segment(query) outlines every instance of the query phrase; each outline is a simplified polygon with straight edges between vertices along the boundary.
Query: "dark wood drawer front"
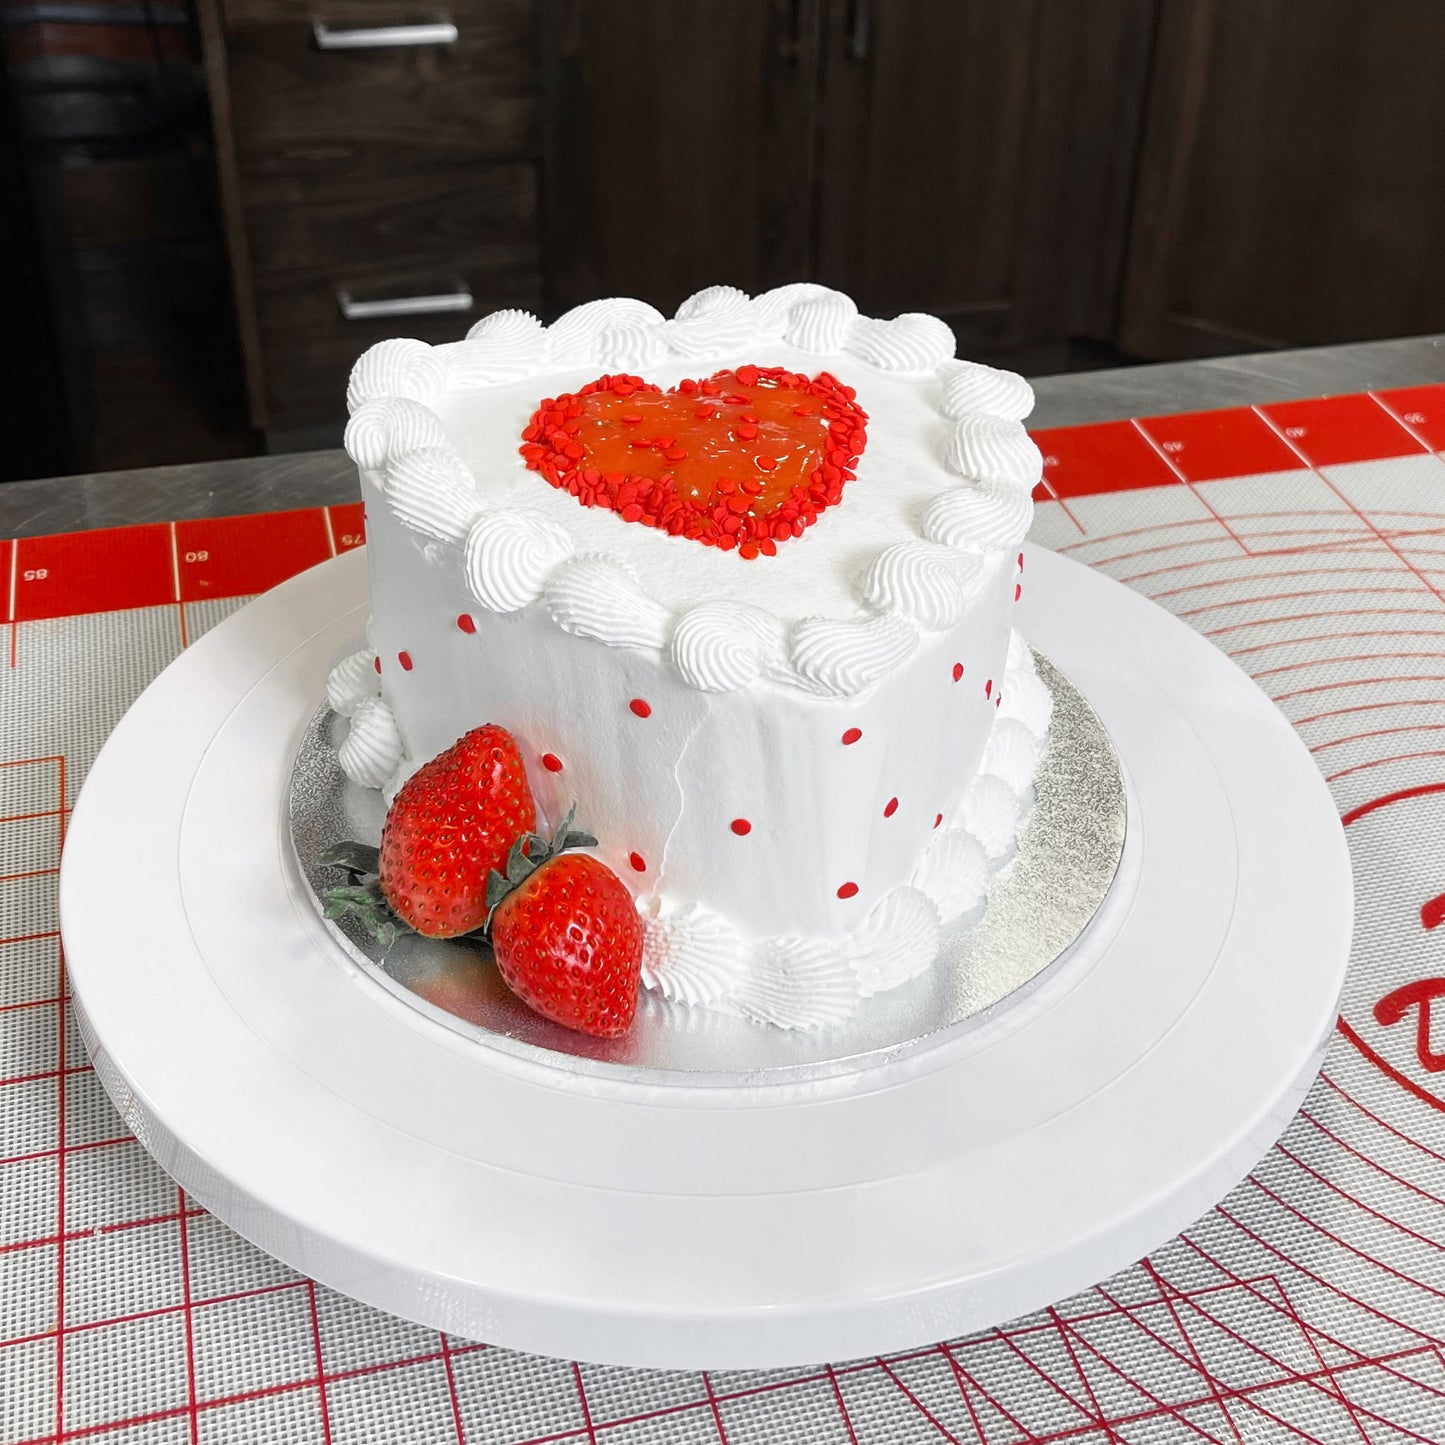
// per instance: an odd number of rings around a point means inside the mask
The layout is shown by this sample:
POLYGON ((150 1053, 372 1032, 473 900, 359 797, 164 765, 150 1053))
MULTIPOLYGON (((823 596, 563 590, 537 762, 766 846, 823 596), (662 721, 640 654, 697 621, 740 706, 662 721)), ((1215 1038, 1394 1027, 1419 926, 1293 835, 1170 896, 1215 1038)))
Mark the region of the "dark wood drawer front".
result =
POLYGON ((347 377, 358 355, 376 342, 401 335, 436 343, 458 341, 478 318, 499 307, 516 306, 536 311, 541 303, 541 278, 533 260, 523 264, 506 255, 472 252, 419 265, 390 260, 384 265, 358 266, 322 274, 295 273, 256 285, 256 299, 261 345, 265 360, 268 429, 286 429, 344 419, 347 377), (341 316, 337 291, 344 290, 359 301, 445 293, 459 285, 469 288, 474 300, 470 312, 437 315, 391 316, 376 320, 348 321, 341 316))
MULTIPOLYGON (((346 176, 360 186, 367 178, 402 174, 417 164, 445 162, 455 167, 534 155, 537 151, 538 109, 529 4, 521 0, 483 0, 446 15, 457 24, 458 38, 450 45, 328 51, 317 50, 309 18, 233 26, 226 37, 237 162, 243 185, 288 180, 306 183, 346 176)), ((439 16, 378 0, 365 24, 383 26, 435 19, 439 16)))
POLYGON ((485 255, 487 262, 514 274, 538 272, 540 265, 537 229, 537 174, 535 164, 526 162, 458 170, 413 167, 376 181, 350 173, 305 187, 293 179, 267 181, 247 188, 244 209, 252 269, 258 283, 296 273, 313 277, 338 276, 359 267, 385 277, 395 269, 413 274, 435 262, 468 255, 485 255))

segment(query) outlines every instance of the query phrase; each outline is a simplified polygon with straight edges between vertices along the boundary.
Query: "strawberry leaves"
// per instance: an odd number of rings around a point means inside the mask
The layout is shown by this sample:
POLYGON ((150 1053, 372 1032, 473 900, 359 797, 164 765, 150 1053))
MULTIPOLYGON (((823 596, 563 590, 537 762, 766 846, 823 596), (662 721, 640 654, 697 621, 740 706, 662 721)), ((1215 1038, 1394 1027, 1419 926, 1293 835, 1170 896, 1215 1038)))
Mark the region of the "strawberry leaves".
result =
POLYGON ((574 828, 576 808, 575 802, 569 809, 550 841, 534 833, 525 834, 515 840, 506 859, 505 874, 495 869, 489 871, 486 892, 487 918, 482 931, 489 932, 495 910, 506 897, 546 862, 566 851, 597 846, 598 839, 590 833, 574 828))
MULTIPOLYGON (((324 914, 331 921, 352 915, 371 939, 386 951, 402 933, 416 934, 417 930, 395 912, 384 896, 379 879, 380 853, 376 847, 346 840, 326 849, 319 861, 324 865, 340 868, 349 876, 349 883, 327 890, 324 914)), ((495 869, 489 870, 485 899, 488 916, 481 927, 456 937, 489 943, 492 914, 499 903, 543 864, 566 851, 597 846, 594 835, 574 827, 576 805, 572 805, 550 840, 530 831, 517 836, 507 854, 504 874, 495 869)))

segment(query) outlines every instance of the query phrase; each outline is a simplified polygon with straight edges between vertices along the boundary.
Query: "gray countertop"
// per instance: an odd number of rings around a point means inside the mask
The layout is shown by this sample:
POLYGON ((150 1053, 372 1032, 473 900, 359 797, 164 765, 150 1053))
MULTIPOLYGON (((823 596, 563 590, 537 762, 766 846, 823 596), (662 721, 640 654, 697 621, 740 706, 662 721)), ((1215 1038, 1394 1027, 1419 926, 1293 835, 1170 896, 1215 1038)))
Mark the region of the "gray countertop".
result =
MULTIPOLYGON (((1445 381, 1445 334, 1414 338, 1033 378, 1038 403, 1028 425, 1040 428, 1445 381)), ((329 450, 0 484, 0 537, 19 537, 136 523, 311 507, 355 500, 357 489, 354 467, 342 450, 329 450)))

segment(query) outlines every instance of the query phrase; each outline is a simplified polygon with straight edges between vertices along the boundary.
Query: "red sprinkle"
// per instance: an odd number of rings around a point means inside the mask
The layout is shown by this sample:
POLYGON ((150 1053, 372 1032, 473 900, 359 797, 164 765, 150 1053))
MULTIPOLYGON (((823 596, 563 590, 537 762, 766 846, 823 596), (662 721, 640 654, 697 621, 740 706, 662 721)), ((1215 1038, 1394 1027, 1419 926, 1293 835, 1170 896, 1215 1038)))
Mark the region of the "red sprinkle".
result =
POLYGON ((1016 584, 1014 598, 1015 602, 1019 601, 1021 597, 1021 590, 1022 592, 1021 584, 1016 584))
POLYGON ((410 654, 406 651, 401 651, 398 655, 398 660, 403 670, 408 671, 412 670, 413 664, 410 654))
POLYGON ((750 833, 752 826, 751 822, 745 818, 735 818, 731 824, 731 829, 737 836, 745 836, 750 833))
POLYGON ((563 771, 563 764, 560 758, 550 752, 543 755, 541 760, 545 769, 553 773, 557 773, 563 771))
POLYGON ((474 619, 468 614, 463 613, 457 617, 457 627, 463 632, 470 635, 475 633, 476 629, 476 625, 474 619))
POLYGON ((858 892, 858 886, 855 882, 849 881, 840 886, 837 891, 837 896, 841 899, 849 899, 855 896, 858 892))
POLYGON ((883 814, 885 818, 892 817, 897 810, 899 805, 899 801, 897 797, 892 797, 883 810, 883 814))
POLYGON ((953 681, 956 683, 961 680, 964 674, 964 665, 960 662, 954 664, 952 671, 953 681))
POLYGON ((842 734, 841 740, 844 745, 852 745, 862 738, 862 730, 856 727, 851 727, 842 734))
POLYGON ((986 681, 985 690, 985 699, 989 698, 992 694, 993 684, 991 679, 986 681))
POLYGON ((381 674, 382 668, 381 660, 379 654, 374 660, 374 668, 377 674, 381 674))
POLYGON ((649 703, 640 698, 635 698, 630 701, 629 706, 630 710, 639 718, 646 718, 650 716, 652 710, 649 703))
POLYGON ((640 873, 646 871, 646 863, 642 856, 636 852, 629 853, 629 862, 631 867, 636 871, 640 873))
POLYGON ((943 820, 943 815, 940 813, 936 815, 934 826, 935 830, 940 826, 943 820))
POLYGON ((1024 554, 1021 550, 1017 557, 1017 567, 1021 573, 1024 569, 1024 554))

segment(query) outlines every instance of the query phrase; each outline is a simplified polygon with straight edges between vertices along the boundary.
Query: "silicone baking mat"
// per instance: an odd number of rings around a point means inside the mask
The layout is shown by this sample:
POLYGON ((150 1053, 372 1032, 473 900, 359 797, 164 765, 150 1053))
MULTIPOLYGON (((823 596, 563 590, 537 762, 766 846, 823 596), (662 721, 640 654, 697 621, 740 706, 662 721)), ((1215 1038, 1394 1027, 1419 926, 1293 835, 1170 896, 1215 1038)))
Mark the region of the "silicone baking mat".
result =
POLYGON ((1356 946, 1340 1019, 1323 1074, 1277 1147, 1221 1205, 1151 1257, 1084 1293, 1001 1328, 898 1355, 778 1372, 661 1373, 577 1365, 439 1336, 346 1300, 262 1255, 185 1198, 124 1129, 89 1069, 68 1008, 54 897, 67 811, 104 737, 137 693, 181 649, 256 591, 363 539, 358 507, 149 526, 0 543, 8 651, 0 747, 0 1442, 254 1442, 668 1445, 897 1445, 901 1442, 1325 1442, 1445 1441, 1445 458, 1445 386, 1038 432, 1047 462, 1033 537, 1142 591, 1204 633, 1249 671, 1295 724, 1333 789, 1352 849, 1358 894, 1356 946))

